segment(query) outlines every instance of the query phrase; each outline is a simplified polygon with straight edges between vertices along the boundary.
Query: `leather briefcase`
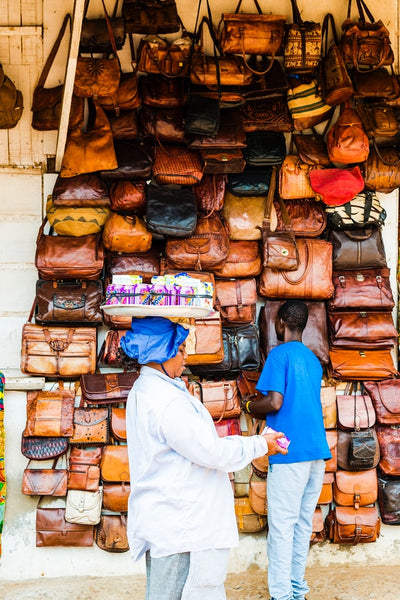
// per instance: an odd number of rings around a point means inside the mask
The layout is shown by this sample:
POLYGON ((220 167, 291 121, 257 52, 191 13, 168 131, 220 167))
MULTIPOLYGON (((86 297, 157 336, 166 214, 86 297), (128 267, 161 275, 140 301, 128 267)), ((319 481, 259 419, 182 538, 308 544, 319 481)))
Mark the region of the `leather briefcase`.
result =
POLYGON ((394 306, 394 301, 389 278, 390 272, 388 268, 380 269, 360 269, 352 271, 346 270, 338 271, 334 271, 332 277, 334 288, 333 296, 328 302, 328 310, 332 311, 345 309, 378 310, 391 310, 394 306))
POLYGON ((364 349, 373 350, 379 348, 392 348, 396 343, 398 339, 398 332, 394 325, 391 312, 377 311, 354 310, 352 311, 328 312, 328 318, 330 334, 330 345, 337 348, 360 349, 364 349))
POLYGON ((347 507, 335 506, 328 514, 325 520, 325 524, 328 538, 334 543, 355 545, 359 543, 366 543, 375 542, 380 534, 381 521, 376 507, 362 507, 358 509, 351 507, 347 507))
POLYGON ((389 379, 375 382, 369 381, 362 382, 371 399, 375 409, 377 422, 384 425, 396 425, 400 424, 400 379, 389 379))
POLYGON ((130 478, 128 454, 128 450, 126 445, 108 445, 104 447, 101 459, 101 475, 102 481, 110 483, 113 482, 129 482, 130 478))
POLYGON ((137 371, 129 371, 121 373, 99 373, 83 375, 80 380, 82 395, 82 400, 88 404, 104 404, 126 402, 129 393, 134 383, 139 375, 137 371))
POLYGON ((94 539, 94 526, 77 523, 68 523, 65 519, 65 508, 50 508, 38 507, 36 511, 36 547, 53 546, 92 546, 94 539))
POLYGON ((69 460, 68 483, 68 489, 84 490, 89 491, 96 491, 99 489, 100 471, 100 462, 102 454, 102 446, 89 449, 74 447, 71 450, 69 460))
POLYGON ((103 296, 103 287, 101 281, 78 281, 74 282, 64 281, 48 281, 39 279, 36 284, 35 313, 35 322, 40 325, 56 324, 65 325, 101 325, 103 322, 102 313, 100 307, 103 296))
POLYGON ((27 392, 27 403, 26 412, 27 414, 26 425, 22 435, 25 437, 32 436, 60 436, 71 437, 73 432, 73 419, 75 396, 75 390, 64 389, 63 383, 59 381, 58 389, 52 390, 47 390, 31 391, 27 392))
POLYGON ((397 376, 398 372, 394 365, 390 349, 370 350, 354 350, 338 348, 331 348, 329 353, 330 357, 330 362, 329 369, 331 377, 348 381, 379 380, 397 376))
POLYGON ((188 387, 189 392, 196 398, 204 404, 214 420, 219 421, 225 418, 240 417, 240 400, 237 385, 235 380, 208 381, 204 379, 189 382, 188 387))
POLYGON ((335 503, 340 506, 351 506, 357 509, 361 506, 366 506, 374 504, 377 500, 378 494, 377 470, 375 469, 358 472, 340 470, 335 473, 333 488, 333 495, 335 503))

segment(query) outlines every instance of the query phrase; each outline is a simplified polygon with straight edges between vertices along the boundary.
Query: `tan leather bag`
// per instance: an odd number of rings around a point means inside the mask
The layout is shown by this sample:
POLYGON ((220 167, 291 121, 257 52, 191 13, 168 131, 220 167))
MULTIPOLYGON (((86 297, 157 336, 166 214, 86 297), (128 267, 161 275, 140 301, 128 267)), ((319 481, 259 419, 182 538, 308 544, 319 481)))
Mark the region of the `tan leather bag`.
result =
POLYGON ((26 495, 30 495, 62 497, 67 495, 67 468, 56 468, 57 458, 53 463, 52 468, 32 468, 29 462, 23 473, 21 489, 22 493, 26 495))
POLYGON ((323 240, 302 238, 296 240, 300 262, 298 269, 294 271, 275 271, 265 266, 260 277, 258 291, 259 295, 274 298, 301 298, 311 300, 327 300, 333 295, 332 272, 332 244, 323 240))
POLYGON ((370 396, 365 393, 363 389, 361 394, 357 394, 357 382, 352 386, 349 382, 346 386, 344 394, 337 394, 338 427, 343 430, 364 429, 375 426, 376 417, 374 408, 370 396))
POLYGON ((98 547, 105 551, 121 553, 129 550, 129 546, 126 529, 127 519, 126 515, 103 514, 101 517, 100 522, 96 527, 95 536, 95 540, 98 547))
POLYGON ((316 194, 311 186, 309 175, 309 171, 317 167, 304 163, 297 155, 289 154, 285 158, 279 170, 279 194, 282 199, 291 199, 314 198, 316 194))
POLYGON ((130 484, 126 482, 119 483, 103 483, 103 506, 105 510, 116 512, 128 512, 128 500, 130 493, 130 484))
POLYGON ((77 523, 68 523, 65 519, 65 508, 47 508, 39 506, 36 511, 36 547, 53 546, 69 546, 67 547, 83 546, 87 547, 93 545, 94 537, 94 526, 77 523))
POLYGON ((102 447, 99 447, 88 449, 73 447, 70 454, 69 460, 68 483, 68 489, 72 489, 92 491, 96 491, 99 489, 100 471, 100 463, 102 451, 102 447))
POLYGON ((199 364, 217 364, 221 363, 224 357, 221 316, 218 311, 215 311, 207 317, 203 319, 196 319, 192 322, 195 329, 195 341, 194 352, 187 350, 187 357, 186 364, 189 366, 199 364))
POLYGON ((244 279, 224 280, 216 280, 216 294, 215 307, 220 312, 223 324, 241 324, 254 322, 256 317, 256 309, 257 295, 256 280, 253 278, 242 278, 244 279))
POLYGON ((380 534, 381 521, 376 507, 362 507, 358 509, 351 507, 347 507, 335 506, 328 514, 326 518, 325 523, 328 538, 334 543, 355 545, 359 543, 366 543, 375 542, 380 534))
POLYGON ((251 508, 258 514, 267 515, 268 511, 267 504, 267 491, 266 489, 267 483, 265 478, 259 477, 253 472, 251 475, 249 483, 249 500, 251 508))
POLYGON ((131 253, 134 252, 146 252, 151 249, 152 239, 152 233, 148 231, 142 219, 136 215, 124 215, 112 212, 107 218, 103 230, 103 243, 105 248, 113 252, 131 253))
POLYGON ((335 473, 335 478, 333 486, 333 490, 334 500, 337 505, 344 506, 351 506, 357 509, 361 506, 365 506, 373 504, 377 501, 378 493, 378 482, 376 468, 364 471, 348 471, 340 470, 335 473))
MULTIPOLYGON (((228 189, 225 194, 222 213, 229 227, 229 236, 230 240, 236 240, 248 241, 261 240, 261 227, 264 215, 266 203, 266 196, 249 196, 243 197, 232 194, 228 189)), ((276 227, 276 213, 274 207, 271 216, 271 225, 273 231, 276 227)))
POLYGON ((249 498, 247 497, 239 497, 234 499, 236 520, 239 532, 244 533, 253 533, 261 531, 267 527, 267 517, 257 513, 251 508, 249 498))
POLYGON ((321 387, 321 392, 320 394, 323 414, 324 424, 324 429, 335 429, 337 424, 337 415, 336 392, 336 385, 325 385, 321 387))
POLYGON ((398 372, 394 364, 390 349, 366 350, 351 350, 335 348, 331 348, 329 353, 330 355, 330 376, 337 379, 341 379, 347 381, 378 380, 396 377, 398 372))
POLYGON ((321 508, 317 506, 314 512, 312 524, 312 532, 310 540, 310 544, 314 544, 319 543, 325 541, 324 517, 321 508))
POLYGON ((106 445, 102 453, 100 469, 101 467, 101 477, 104 482, 129 482, 130 478, 128 454, 128 450, 126 445, 106 445))
POLYGON ((27 393, 27 405, 26 409, 27 415, 26 425, 22 435, 25 436, 60 436, 70 437, 73 432, 73 421, 75 394, 75 390, 64 389, 63 383, 59 381, 58 389, 52 390, 47 390, 31 391, 27 393))
POLYGON ((204 405, 210 413, 214 420, 220 421, 224 418, 236 417, 240 416, 240 400, 237 385, 235 380, 208 381, 201 378, 201 380, 189 382, 188 389, 191 394, 204 404, 204 405))
POLYGON ((317 505, 327 504, 331 504, 333 501, 333 491, 334 473, 324 473, 323 483, 317 505))
POLYGON ((326 430, 326 437, 331 455, 332 455, 330 459, 326 461, 325 466, 325 471, 328 473, 333 473, 337 471, 338 463, 338 434, 337 430, 326 430))
POLYGON ((70 444, 89 445, 106 444, 109 440, 109 416, 107 407, 76 407, 74 411, 73 424, 74 424, 72 437, 70 439, 70 444))
POLYGON ((126 441, 127 436, 126 431, 126 408, 122 407, 113 406, 111 410, 111 419, 110 423, 111 429, 111 433, 114 439, 118 441, 126 441))

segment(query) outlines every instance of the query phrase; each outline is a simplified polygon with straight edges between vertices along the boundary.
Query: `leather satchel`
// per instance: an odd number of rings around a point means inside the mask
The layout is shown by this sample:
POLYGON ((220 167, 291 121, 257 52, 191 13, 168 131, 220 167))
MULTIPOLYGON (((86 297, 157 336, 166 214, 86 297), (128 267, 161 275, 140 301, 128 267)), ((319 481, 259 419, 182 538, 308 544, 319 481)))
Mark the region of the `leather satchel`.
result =
POLYGON ((48 377, 61 377, 74 378, 86 373, 94 373, 96 369, 96 359, 97 349, 96 344, 97 336, 95 327, 58 327, 41 326, 26 322, 22 330, 21 369, 23 373, 48 377))
POLYGON ((129 482, 130 478, 128 454, 127 445, 105 445, 101 459, 101 475, 102 481, 110 483, 111 482, 129 482))
POLYGON ((312 187, 310 182, 309 173, 315 166, 310 165, 302 161, 297 155, 289 154, 284 159, 279 171, 279 194, 282 199, 293 199, 314 198, 316 194, 312 187))
POLYGON ((57 177, 52 193, 52 200, 55 207, 93 207, 110 206, 110 195, 106 185, 96 173, 89 173, 67 178, 57 177))
POLYGON ((99 407, 97 408, 81 406, 74 409, 73 420, 73 433, 70 439, 70 444, 87 445, 92 445, 107 444, 109 440, 109 413, 107 407, 99 407))
POLYGON ((378 348, 391 348, 397 343, 398 337, 398 332, 394 325, 391 312, 358 310, 360 311, 346 311, 348 310, 335 313, 328 312, 330 336, 330 343, 332 347, 355 349, 365 349, 372 350, 378 348))
POLYGON ((99 524, 96 526, 95 539, 97 546, 102 549, 109 552, 117 552, 119 553, 129 551, 129 545, 126 530, 126 524, 127 520, 126 515, 102 514, 99 524))
POLYGON ((190 57, 192 46, 192 42, 191 35, 182 26, 182 32, 178 38, 170 41, 153 33, 148 35, 140 40, 137 53, 138 63, 138 71, 153 74, 158 74, 169 77, 187 77, 190 65, 190 57))
POLYGON ((369 395, 365 392, 361 383, 361 394, 357 394, 358 383, 354 384, 353 389, 353 393, 351 393, 351 384, 347 383, 344 394, 337 394, 338 427, 343 430, 365 429, 374 426, 376 418, 374 409, 369 395))
POLYGON ((77 490, 96 491, 99 489, 100 472, 100 462, 102 455, 102 448, 101 446, 88 449, 72 447, 69 459, 68 484, 68 490, 73 489, 77 490))
POLYGON ((128 500, 130 493, 130 484, 126 482, 119 483, 103 483, 103 509, 114 512, 128 512, 128 500))
POLYGON ((23 473, 21 490, 23 494, 30 495, 62 497, 67 494, 67 474, 68 472, 66 468, 57 468, 57 459, 55 459, 51 468, 32 468, 29 462, 23 473))
POLYGON ((251 508, 248 496, 234 498, 236 520, 239 532, 244 533, 253 533, 261 531, 265 529, 267 525, 267 516, 258 514, 251 508))
POLYGON ((351 75, 354 87, 354 96, 357 98, 376 98, 388 100, 396 100, 400 94, 400 87, 399 82, 392 65, 389 70, 384 67, 380 67, 373 70, 360 71, 352 68, 351 75))
POLYGON ((255 278, 242 278, 244 279, 224 280, 216 280, 216 289, 215 308, 220 312, 223 325, 250 323, 255 321, 256 313, 257 291, 255 278))
POLYGON ((331 348, 329 353, 330 355, 330 374, 333 378, 351 381, 378 380, 396 377, 398 372, 393 363, 390 349, 368 350, 356 350, 337 348, 331 348))
POLYGON ((128 32, 143 34, 154 33, 172 33, 176 32, 180 29, 181 23, 178 14, 175 0, 123 0, 122 7, 122 15, 125 19, 126 27, 128 32))
POLYGON ((219 267, 213 269, 213 273, 220 278, 228 278, 255 277, 260 274, 262 267, 261 247, 257 241, 231 240, 229 246, 229 251, 225 262, 219 267))
POLYGON ((82 399, 88 404, 92 404, 101 405, 105 404, 125 402, 131 389, 139 374, 137 371, 116 373, 99 373, 82 375, 80 381, 82 395, 82 399))
POLYGON ((126 442, 127 438, 126 425, 126 411, 125 407, 121 407, 113 406, 111 409, 111 417, 110 422, 111 432, 113 439, 119 441, 126 442))
POLYGON ((36 547, 55 546, 65 546, 70 547, 81 546, 88 547, 93 545, 94 537, 94 526, 77 523, 68 523, 65 519, 65 508, 50 508, 38 507, 36 510, 36 547))
POLYGON ((359 543, 366 543, 375 542, 380 534, 381 521, 376 507, 362 507, 358 509, 351 507, 346 507, 336 506, 330 510, 325 520, 325 525, 328 538, 334 543, 355 545, 359 543))
POLYGON ((333 295, 332 273, 331 269, 332 261, 332 244, 323 240, 302 238, 296 241, 299 254, 299 268, 294 271, 276 271, 268 267, 264 267, 259 280, 258 291, 259 295, 271 298, 303 298, 311 300, 327 300, 333 295))
POLYGON ((113 276, 116 275, 135 273, 143 278, 143 282, 151 283, 151 278, 160 274, 161 262, 161 248, 158 244, 153 244, 148 252, 121 253, 115 252, 107 252, 105 263, 106 270, 105 279, 105 284, 111 284, 113 276))
POLYGON ((291 139, 297 151, 297 153, 302 162, 312 166, 325 167, 330 167, 332 163, 331 162, 328 155, 324 134, 325 130, 329 128, 330 121, 328 121, 323 133, 318 133, 315 128, 311 128, 311 134, 300 132, 293 135, 291 139))
POLYGON ((378 479, 378 501, 382 522, 388 525, 400 525, 400 484, 399 479, 379 474, 378 479))
POLYGON ((376 432, 378 439, 380 450, 379 468, 384 475, 400 477, 400 429, 398 425, 379 425, 376 426, 376 432))
POLYGON ((145 252, 150 249, 152 242, 152 233, 148 230, 143 221, 138 215, 124 215, 113 212, 112 211, 106 220, 103 231, 102 236, 104 247, 111 252, 121 252, 125 253, 140 252, 145 252))
POLYGON ((391 379, 374 382, 368 381, 363 382, 365 388, 371 399, 375 409, 377 422, 383 425, 395 425, 400 424, 400 396, 399 391, 400 383, 400 379, 391 379))
POLYGON ((332 279, 334 287, 333 297, 328 302, 328 309, 332 311, 345 309, 391 310, 394 306, 394 301, 389 278, 390 272, 388 268, 372 269, 345 271, 333 271, 332 279))
POLYGON ((284 67, 287 72, 304 73, 313 72, 319 63, 321 53, 322 33, 321 24, 311 21, 303 21, 296 0, 291 0, 293 20, 293 23, 285 25, 284 60, 284 67))
MULTIPOLYGON (((82 53, 95 53, 108 54, 112 52, 112 48, 106 18, 87 18, 87 12, 90 1, 85 2, 85 11, 81 31, 79 50, 82 53)), ((118 8, 119 0, 116 0, 110 22, 114 37, 117 50, 121 50, 124 45, 126 34, 124 17, 117 17, 116 15, 118 8)))
POLYGON ((75 390, 64 389, 63 383, 59 381, 58 389, 52 390, 47 390, 31 391, 27 392, 27 405, 26 410, 27 414, 26 425, 22 435, 25 437, 30 436, 60 436, 71 437, 73 432, 73 419, 75 395, 75 390))
POLYGON ((204 404, 214 420, 219 421, 225 418, 239 417, 241 411, 240 406, 240 400, 237 385, 235 380, 208 381, 201 378, 201 380, 189 382, 188 387, 189 392, 196 398, 204 404))
POLYGON ((330 229, 328 237, 333 246, 333 267, 334 271, 345 270, 379 269, 387 267, 385 250, 382 237, 381 228, 369 227, 365 229, 361 228, 342 231, 330 229))
POLYGON ((195 196, 192 190, 187 186, 159 185, 154 183, 150 183, 147 188, 146 197, 146 226, 153 233, 164 236, 172 235, 175 237, 187 237, 193 234, 197 223, 197 216, 195 196))
POLYGON ((314 544, 323 542, 326 538, 324 524, 324 519, 321 507, 317 506, 316 510, 315 508, 312 524, 312 532, 310 540, 310 544, 314 544))
POLYGON ((357 509, 361 506, 366 506, 374 504, 377 500, 378 494, 378 486, 376 469, 372 469, 360 472, 348 471, 341 470, 336 472, 333 485, 333 494, 335 503, 340 506, 351 506, 357 509))
POLYGON ((100 520, 102 505, 102 487, 101 485, 97 491, 75 490, 68 490, 66 499, 65 516, 65 520, 70 523, 77 523, 87 525, 96 525, 100 520))
POLYGON ((370 152, 364 166, 364 179, 366 188, 377 192, 390 193, 400 187, 400 155, 396 146, 386 147, 379 147, 375 145, 371 147, 370 152))
POLYGON ((102 302, 103 292, 102 281, 79 281, 75 282, 55 281, 48 281, 39 279, 36 284, 35 311, 35 322, 40 325, 55 325, 53 324, 70 325, 101 325, 103 321, 102 314, 100 308, 102 302))
POLYGON ((199 151, 203 162, 204 174, 211 174, 240 173, 244 170, 246 164, 243 155, 243 151, 239 148, 235 149, 229 149, 225 150, 215 149, 204 149, 199 151))
POLYGON ((117 180, 145 180, 151 177, 152 167, 154 160, 154 148, 152 138, 146 138, 142 140, 122 139, 113 141, 116 156, 117 164, 113 167, 97 165, 100 176, 107 182, 117 180))
POLYGON ((330 160, 334 163, 339 163, 346 164, 363 162, 368 158, 369 150, 369 142, 368 137, 364 129, 361 119, 355 110, 350 107, 349 101, 342 106, 341 112, 337 120, 328 131, 326 138, 327 149, 330 160))

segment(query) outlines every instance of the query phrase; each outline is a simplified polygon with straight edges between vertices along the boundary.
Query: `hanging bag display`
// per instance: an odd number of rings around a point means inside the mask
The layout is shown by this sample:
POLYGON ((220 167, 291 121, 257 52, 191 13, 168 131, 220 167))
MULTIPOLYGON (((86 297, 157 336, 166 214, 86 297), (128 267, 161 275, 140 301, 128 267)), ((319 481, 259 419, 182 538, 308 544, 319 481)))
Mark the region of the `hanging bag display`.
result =
POLYGON ((304 73, 312 72, 318 65, 320 60, 322 35, 321 24, 311 21, 303 21, 297 4, 297 0, 291 0, 293 21, 292 23, 285 26, 284 54, 284 67, 287 72, 304 73))

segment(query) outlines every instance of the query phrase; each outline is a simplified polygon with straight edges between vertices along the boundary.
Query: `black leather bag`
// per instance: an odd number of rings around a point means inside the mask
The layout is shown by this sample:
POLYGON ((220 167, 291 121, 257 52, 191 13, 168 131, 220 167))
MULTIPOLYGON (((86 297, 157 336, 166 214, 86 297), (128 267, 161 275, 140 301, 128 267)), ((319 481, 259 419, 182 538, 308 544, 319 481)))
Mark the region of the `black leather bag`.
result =
POLYGON ((111 180, 129 179, 133 180, 144 179, 148 179, 151 175, 154 158, 154 147, 152 141, 147 137, 143 141, 129 140, 121 140, 123 139, 114 140, 114 145, 118 166, 115 170, 101 170, 97 173, 106 181, 111 180))
POLYGON ((197 95, 191 95, 185 107, 185 114, 184 127, 186 132, 190 134, 197 134, 209 136, 216 136, 220 125, 220 105, 218 99, 204 97, 197 95))
POLYGON ((283 161, 286 154, 286 143, 284 134, 280 132, 255 131, 246 133, 247 146, 243 151, 244 157, 248 166, 253 167, 260 167, 274 165, 280 165, 283 161))
POLYGON ((350 470, 367 470, 373 468, 376 452, 376 435, 374 436, 372 429, 367 429, 363 430, 353 431, 350 434, 350 439, 348 451, 348 459, 350 470))
POLYGON ((237 196, 266 196, 268 192, 272 172, 272 168, 247 168, 241 173, 228 173, 227 186, 228 190, 233 194, 237 196))
POLYGON ((197 213, 195 196, 190 186, 166 185, 158 185, 154 183, 150 183, 147 187, 146 194, 146 223, 147 227, 151 232, 166 236, 171 235, 175 237, 185 237, 189 236, 194 232, 197 221, 197 213))

